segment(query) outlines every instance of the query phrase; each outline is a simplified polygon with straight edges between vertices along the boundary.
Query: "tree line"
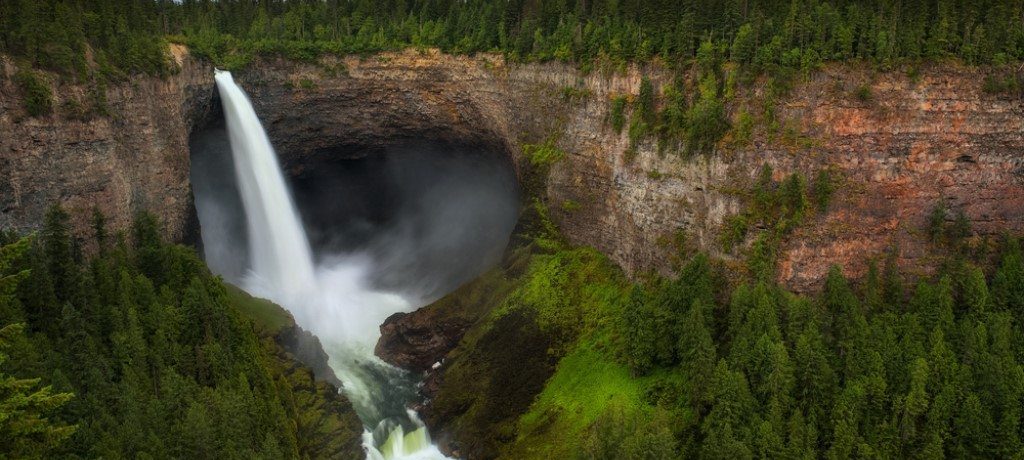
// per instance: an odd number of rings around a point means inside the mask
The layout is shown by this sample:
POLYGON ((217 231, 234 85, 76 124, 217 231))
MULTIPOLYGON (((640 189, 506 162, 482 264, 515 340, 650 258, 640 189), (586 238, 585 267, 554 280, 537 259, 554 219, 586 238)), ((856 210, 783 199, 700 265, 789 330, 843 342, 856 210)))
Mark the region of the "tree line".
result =
POLYGON ((686 63, 697 56, 700 43, 710 41, 734 62, 763 69, 778 67, 810 67, 826 61, 861 59, 886 65, 901 60, 958 58, 970 64, 1004 63, 1024 58, 1024 4, 1019 0, 566 0, 549 1, 523 0, 219 0, 11 0, 0 3, 0 50, 40 66, 85 75, 93 64, 112 76, 135 72, 162 74, 173 70, 165 48, 168 40, 180 40, 224 66, 242 66, 256 53, 282 53, 294 58, 313 58, 322 53, 363 53, 412 47, 436 47, 451 53, 500 52, 515 60, 563 60, 584 65, 599 60, 620 63, 657 59, 670 64, 686 63))

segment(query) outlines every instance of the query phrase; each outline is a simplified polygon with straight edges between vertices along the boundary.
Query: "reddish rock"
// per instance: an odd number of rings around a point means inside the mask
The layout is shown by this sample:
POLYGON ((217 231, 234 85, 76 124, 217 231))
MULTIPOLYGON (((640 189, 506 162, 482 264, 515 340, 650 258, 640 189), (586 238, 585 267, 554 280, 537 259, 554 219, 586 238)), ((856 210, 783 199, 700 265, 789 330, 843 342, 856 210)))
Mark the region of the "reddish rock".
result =
MULTIPOLYGON (((640 141, 630 162, 624 154, 630 143, 626 132, 615 133, 607 121, 611 97, 637 93, 641 76, 647 74, 658 88, 674 76, 653 66, 631 67, 625 74, 594 72, 584 75, 572 66, 555 63, 507 65, 498 55, 454 56, 412 50, 369 57, 325 58, 315 65, 261 59, 235 77, 247 89, 287 168, 298 173, 311 158, 336 156, 340 146, 359 147, 362 156, 392 142, 419 139, 494 144, 505 149, 518 167, 526 164, 520 146, 552 139, 568 155, 552 166, 546 186, 552 216, 571 243, 595 246, 632 275, 652 270, 668 273, 675 250, 669 243, 681 232, 689 243, 722 259, 739 259, 743 252, 723 253, 718 238, 724 219, 745 207, 741 192, 751 184, 762 164, 772 164, 779 179, 796 170, 811 178, 820 168, 831 167, 845 179, 826 215, 815 216, 780 247, 780 281, 799 291, 814 290, 832 264, 842 265, 852 277, 863 273, 866 259, 897 246, 900 266, 927 274, 937 255, 920 233, 934 204, 944 200, 950 209, 963 210, 978 237, 1024 231, 1024 104, 1021 99, 982 93, 980 76, 989 70, 947 64, 924 66, 913 83, 900 71, 880 74, 857 65, 833 64, 799 82, 777 107, 778 119, 789 131, 805 135, 806 143, 765 135, 759 123, 750 146, 726 146, 708 156, 688 157, 672 145, 660 153, 653 138, 640 141), (868 102, 854 97, 857 88, 867 83, 872 91, 868 102), (565 87, 577 87, 580 97, 564 98, 565 87)), ((58 115, 26 120, 20 110, 20 97, 10 78, 0 80, 0 226, 28 230, 38 225, 47 205, 57 201, 75 210, 98 206, 110 216, 115 229, 124 228, 137 210, 156 211, 171 238, 182 239, 188 231, 191 215, 187 137, 212 97, 212 69, 178 50, 182 71, 164 80, 138 77, 107 92, 115 116, 88 121, 67 120, 58 112, 65 95, 83 94, 86 89, 62 84, 56 91, 58 115)), ((764 89, 757 83, 751 88, 739 88, 729 110, 758 113, 764 89)), ((78 228, 87 231, 88 216, 82 212, 78 228)), ((13 74, 13 65, 4 60, 3 73, 13 74)))

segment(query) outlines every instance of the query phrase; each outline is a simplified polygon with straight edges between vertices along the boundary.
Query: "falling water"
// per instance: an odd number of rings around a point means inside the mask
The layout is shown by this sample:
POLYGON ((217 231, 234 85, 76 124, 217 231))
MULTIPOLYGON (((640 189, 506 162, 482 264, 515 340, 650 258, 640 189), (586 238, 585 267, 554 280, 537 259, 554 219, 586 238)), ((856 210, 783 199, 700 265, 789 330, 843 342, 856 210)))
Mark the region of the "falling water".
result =
POLYGON ((315 290, 314 266, 310 248, 296 210, 288 191, 274 151, 246 95, 234 82, 230 72, 218 72, 215 77, 222 100, 238 183, 246 212, 253 272, 270 289, 292 300, 315 290))
POLYGON ((378 334, 378 325, 392 313, 411 310, 413 306, 398 295, 376 292, 366 286, 367 261, 353 258, 337 258, 315 267, 309 243, 270 142, 246 94, 235 83, 230 72, 218 71, 215 78, 222 100, 242 203, 246 213, 252 268, 242 286, 252 294, 268 298, 287 308, 295 317, 300 326, 310 330, 321 339, 346 393, 366 427, 363 438, 368 457, 372 460, 397 459, 424 460, 445 458, 431 442, 426 429, 415 413, 403 406, 414 396, 413 383, 405 373, 384 363, 373 355, 372 348, 378 334))

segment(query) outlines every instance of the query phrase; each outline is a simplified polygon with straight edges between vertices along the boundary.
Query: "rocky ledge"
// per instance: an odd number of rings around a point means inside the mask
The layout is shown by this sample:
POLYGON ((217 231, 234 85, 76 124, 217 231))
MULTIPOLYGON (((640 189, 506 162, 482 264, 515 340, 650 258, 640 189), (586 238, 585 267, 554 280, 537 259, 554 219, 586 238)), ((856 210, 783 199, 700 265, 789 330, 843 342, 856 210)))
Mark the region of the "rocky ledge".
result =
POLYGON ((391 316, 380 326, 381 338, 376 345, 375 354, 391 364, 413 372, 423 372, 429 370, 453 349, 472 324, 463 318, 452 318, 439 308, 432 309, 424 309, 414 313, 398 313, 391 316))

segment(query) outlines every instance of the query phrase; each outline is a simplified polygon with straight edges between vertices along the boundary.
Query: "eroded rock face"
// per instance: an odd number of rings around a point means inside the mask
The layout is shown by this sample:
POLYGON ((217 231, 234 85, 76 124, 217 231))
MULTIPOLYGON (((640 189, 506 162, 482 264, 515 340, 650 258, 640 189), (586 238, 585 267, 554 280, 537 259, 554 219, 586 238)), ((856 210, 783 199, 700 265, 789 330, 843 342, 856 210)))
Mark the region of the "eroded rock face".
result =
MULTIPOLYGON (((553 166, 545 187, 553 216, 571 242, 595 246, 632 274, 650 270, 668 272, 675 236, 682 233, 696 247, 728 260, 740 254, 721 252, 718 235, 724 220, 745 206, 739 192, 749 187, 763 164, 773 165, 777 179, 797 170, 810 177, 820 168, 833 167, 844 179, 827 214, 816 216, 782 244, 780 280, 797 291, 813 290, 832 264, 842 265, 852 277, 863 273, 866 258, 897 246, 902 266, 928 269, 933 253, 921 234, 929 210, 939 201, 965 213, 979 237, 1024 229, 1024 185, 1020 171, 1024 163, 1024 107, 1020 100, 981 94, 981 70, 939 66, 922 69, 920 81, 913 83, 901 73, 875 75, 849 66, 829 67, 798 84, 788 98, 778 104, 779 120, 809 141, 799 142, 756 134, 752 145, 727 147, 711 155, 688 158, 670 149, 660 155, 652 139, 639 144, 631 161, 624 153, 630 145, 626 133, 615 133, 607 120, 611 97, 637 94, 642 73, 659 86, 672 76, 656 69, 632 69, 625 74, 583 74, 564 64, 506 65, 498 56, 456 57, 430 52, 408 51, 365 58, 327 59, 316 65, 267 60, 235 75, 249 93, 287 169, 298 174, 312 156, 335 158, 341 146, 368 155, 393 142, 420 139, 494 145, 508 152, 521 172, 526 165, 520 146, 552 139, 568 156, 553 166), (853 96, 860 84, 870 86, 872 97, 864 102, 853 96)), ((1 83, 0 146, 0 225, 26 229, 38 224, 47 205, 56 200, 73 209, 99 206, 122 229, 136 209, 158 212, 169 236, 181 239, 190 225, 187 136, 212 95, 212 69, 180 53, 182 71, 166 80, 138 79, 108 92, 115 117, 84 122, 63 120, 60 116, 20 120, 20 97, 9 79, 1 83)), ((729 104, 758 113, 760 86, 742 91, 729 104)))
MULTIPOLYGON (((87 233, 92 208, 96 207, 106 215, 113 230, 127 228, 136 212, 148 210, 158 215, 168 237, 180 241, 188 239, 194 213, 190 195, 188 135, 191 129, 209 108, 213 89, 213 68, 209 65, 190 58, 182 47, 173 49, 181 71, 167 78, 132 77, 128 82, 110 87, 106 94, 111 117, 98 116, 83 120, 69 119, 68 103, 89 104, 88 87, 72 84, 56 84, 54 90, 54 114, 37 118, 28 118, 22 107, 22 98, 12 78, 17 69, 10 60, 0 56, 0 211, 0 227, 24 231, 37 227, 49 206, 59 204, 68 209, 80 234, 87 233)), ((57 76, 49 75, 49 80, 58 81, 57 76)))
MULTIPOLYGON (((635 68, 623 75, 582 74, 561 64, 506 65, 498 58, 453 57, 430 53, 409 52, 328 63, 326 67, 347 69, 333 78, 322 68, 281 63, 260 66, 243 77, 288 165, 301 169, 303 156, 329 153, 329 146, 348 143, 371 148, 395 138, 428 138, 498 142, 523 169, 522 144, 553 139, 568 155, 552 167, 546 188, 551 211, 567 237, 575 243, 595 246, 632 274, 648 270, 667 272, 678 233, 696 247, 728 260, 740 254, 722 252, 718 237, 724 220, 743 209, 742 191, 750 188, 763 163, 773 166, 778 181, 796 170, 811 178, 821 168, 832 168, 843 180, 827 213, 816 216, 782 244, 779 280, 798 291, 814 290, 832 264, 842 265, 851 277, 863 274, 867 259, 896 247, 901 266, 927 273, 936 254, 922 235, 928 212, 940 201, 968 216, 978 237, 1024 229, 1024 186, 1020 173, 1024 160, 1024 105, 1020 100, 982 94, 978 70, 943 66, 922 69, 922 78, 913 83, 901 73, 874 75, 865 70, 843 66, 829 67, 796 86, 789 98, 779 104, 779 119, 805 141, 756 134, 750 146, 726 146, 712 155, 688 158, 671 149, 660 155, 653 139, 639 143, 632 161, 623 153, 630 147, 626 132, 615 133, 607 120, 611 97, 638 93, 641 72, 635 68), (853 95, 862 84, 870 87, 871 99, 864 102, 853 95), (564 88, 577 88, 572 97, 566 97, 564 88)), ((731 104, 757 114, 761 86, 739 93, 731 104)), ((645 73, 658 87, 672 76, 650 68, 645 73)))

